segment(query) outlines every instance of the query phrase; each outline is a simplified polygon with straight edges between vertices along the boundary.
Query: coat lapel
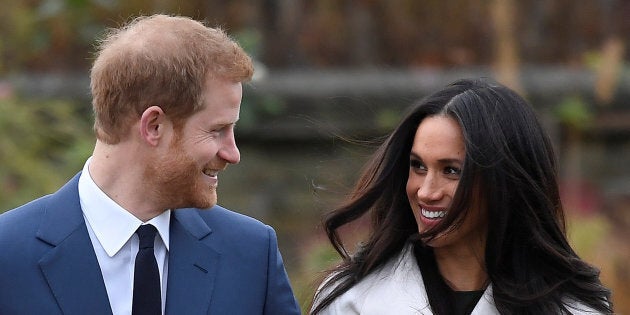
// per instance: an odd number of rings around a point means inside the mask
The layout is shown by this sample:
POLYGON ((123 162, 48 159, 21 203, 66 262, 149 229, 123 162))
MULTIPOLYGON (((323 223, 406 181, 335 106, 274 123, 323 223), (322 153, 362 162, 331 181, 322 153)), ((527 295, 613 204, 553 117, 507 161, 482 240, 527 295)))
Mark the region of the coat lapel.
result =
POLYGON ((492 286, 490 283, 484 292, 484 293, 471 313, 471 315, 499 314, 494 303, 492 290, 492 286))
POLYGON ((80 206, 78 191, 78 174, 56 193, 51 196, 40 227, 36 236, 42 241, 47 243, 53 247, 39 260, 39 266, 55 297, 59 306, 64 314, 112 314, 106 290, 98 262, 91 243, 80 206))
POLYGON ((196 211, 191 209, 173 211, 173 216, 170 225, 170 238, 166 306, 166 314, 207 314, 214 286, 220 255, 203 242, 212 232, 196 211))
MULTIPOLYGON (((400 268, 396 268, 394 272, 393 280, 398 287, 401 282, 407 284, 407 289, 402 292, 396 292, 394 293, 404 295, 417 313, 424 315, 429 315, 433 314, 430 308, 426 289, 422 275, 413 253, 412 245, 407 245, 402 255, 400 263, 400 268), (421 296, 415 296, 419 294, 421 296)), ((490 284, 487 288, 471 313, 471 315, 492 315, 499 314, 495 306, 492 293, 492 285, 490 284)))

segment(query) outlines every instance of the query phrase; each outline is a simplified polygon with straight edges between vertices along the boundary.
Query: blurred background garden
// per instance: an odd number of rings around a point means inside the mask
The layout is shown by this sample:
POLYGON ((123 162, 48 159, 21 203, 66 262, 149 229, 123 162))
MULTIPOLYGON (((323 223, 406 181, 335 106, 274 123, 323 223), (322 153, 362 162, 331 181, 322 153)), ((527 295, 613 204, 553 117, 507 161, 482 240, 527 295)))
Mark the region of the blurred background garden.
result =
MULTIPOLYGON (((271 224, 278 231, 279 243, 293 285, 302 307, 306 309, 322 271, 338 260, 319 227, 321 216, 347 193, 366 159, 384 135, 392 128, 412 101, 461 77, 490 77, 519 91, 533 104, 551 135, 560 161, 561 190, 567 213, 570 240, 581 256, 601 269, 603 282, 612 289, 617 313, 630 315, 630 115, 630 0, 145 0, 0 0, 0 212, 54 191, 80 170, 94 143, 89 88, 89 73, 94 45, 107 28, 117 26, 140 14, 164 13, 186 15, 226 29, 256 60, 256 77, 245 88, 237 139, 242 155, 241 163, 228 169, 221 178, 218 203, 271 224)), ((362 226, 347 228, 347 242, 360 239, 362 226)))

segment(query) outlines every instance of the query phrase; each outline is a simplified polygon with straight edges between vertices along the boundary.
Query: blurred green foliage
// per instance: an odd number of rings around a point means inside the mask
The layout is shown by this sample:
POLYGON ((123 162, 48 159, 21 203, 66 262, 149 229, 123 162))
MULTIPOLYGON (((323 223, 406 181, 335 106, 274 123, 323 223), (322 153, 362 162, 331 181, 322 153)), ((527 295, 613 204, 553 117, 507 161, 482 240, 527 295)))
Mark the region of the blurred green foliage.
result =
POLYGON ((15 97, 0 99, 0 125, 0 176, 0 212, 10 209, 35 197, 53 192, 79 170, 86 159, 90 154, 93 144, 93 134, 91 130, 91 122, 85 119, 85 115, 77 105, 71 102, 58 100, 39 101, 35 100, 25 100, 15 97))
POLYGON ((90 62, 86 57, 95 38, 104 28, 99 18, 107 8, 102 5, 90 0, 62 0, 20 1, 0 0, 0 35, 2 39, 0 43, 0 74, 26 70, 33 71, 67 69, 75 67, 83 67, 90 62))
POLYGON ((569 237, 569 240, 574 249, 580 256, 590 258, 590 260, 597 255, 597 252, 601 245, 605 243, 605 239, 610 230, 610 224, 601 216, 584 217, 576 216, 572 216, 568 222, 568 228, 567 233, 569 237))
POLYGON ((570 96, 565 98, 556 106, 555 111, 556 116, 559 120, 561 122, 571 128, 577 130, 582 130, 588 127, 593 119, 593 113, 586 101, 581 96, 570 96))
MULTIPOLYGON (((491 11, 496 2, 480 0, 459 1, 375 0, 366 1, 310 0, 279 1, 223 0, 33 0, 26 1, 0 0, 0 74, 15 71, 76 70, 89 64, 91 45, 106 27, 115 27, 135 16, 159 13, 186 15, 224 28, 239 41, 252 56, 270 68, 305 67, 389 66, 402 67, 450 67, 493 63, 495 57, 491 11)), ((603 38, 616 32, 623 35, 630 25, 626 15, 629 6, 627 1, 514 1, 518 13, 511 22, 517 26, 513 38, 525 63, 541 64, 574 62, 599 49, 603 38)))
POLYGON ((291 277, 294 292, 300 303, 303 314, 307 314, 311 306, 311 301, 317 288, 325 275, 324 271, 330 269, 337 264, 341 263, 341 259, 337 252, 325 241, 319 241, 304 247, 309 250, 305 250, 304 259, 299 271, 291 277))
POLYGON ((376 116, 376 125, 383 130, 393 130, 398 123, 401 118, 401 114, 399 110, 394 109, 385 107, 385 108, 380 109, 376 116))

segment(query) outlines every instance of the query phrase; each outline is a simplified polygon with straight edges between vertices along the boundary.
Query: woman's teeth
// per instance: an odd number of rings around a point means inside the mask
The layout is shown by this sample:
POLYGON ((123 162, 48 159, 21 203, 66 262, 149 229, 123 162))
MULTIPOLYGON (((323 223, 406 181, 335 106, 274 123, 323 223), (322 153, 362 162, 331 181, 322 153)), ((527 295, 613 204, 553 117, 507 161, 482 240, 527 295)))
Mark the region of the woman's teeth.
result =
POLYGON ((429 211, 422 208, 421 210, 421 214, 425 217, 431 219, 435 219, 442 218, 446 215, 446 211, 429 211))

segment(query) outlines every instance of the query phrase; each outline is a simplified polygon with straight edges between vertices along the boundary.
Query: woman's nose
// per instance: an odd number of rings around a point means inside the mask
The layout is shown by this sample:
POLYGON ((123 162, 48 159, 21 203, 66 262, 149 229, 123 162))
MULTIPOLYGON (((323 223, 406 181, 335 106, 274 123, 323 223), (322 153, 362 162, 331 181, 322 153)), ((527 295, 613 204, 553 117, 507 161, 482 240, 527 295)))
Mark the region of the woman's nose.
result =
POLYGON ((438 177, 430 173, 428 173, 421 182, 417 192, 417 196, 421 201, 428 202, 442 199, 443 194, 443 190, 441 186, 440 181, 438 177))

